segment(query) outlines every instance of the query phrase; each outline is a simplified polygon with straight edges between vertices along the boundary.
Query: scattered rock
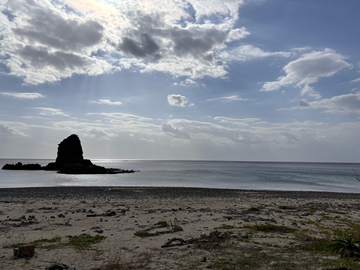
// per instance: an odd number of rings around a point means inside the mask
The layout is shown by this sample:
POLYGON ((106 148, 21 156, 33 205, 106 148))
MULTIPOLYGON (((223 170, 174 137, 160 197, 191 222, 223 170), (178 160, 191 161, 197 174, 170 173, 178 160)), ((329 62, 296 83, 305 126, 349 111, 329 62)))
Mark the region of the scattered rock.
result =
POLYGON ((65 218, 65 215, 61 213, 61 214, 58 215, 59 218, 65 218))
POLYGON ((250 238, 249 237, 248 233, 244 232, 246 233, 242 234, 242 238, 246 239, 250 238))
POLYGON ((70 267, 66 265, 61 263, 56 263, 51 265, 48 267, 44 269, 47 270, 77 270, 74 268, 73 267, 69 268, 70 267))
POLYGON ((201 261, 202 262, 206 262, 207 260, 208 259, 204 256, 201 261))
POLYGON ((24 257, 33 257, 35 252, 35 246, 33 245, 22 245, 24 246, 20 246, 17 248, 13 248, 14 256, 19 258, 24 257))
POLYGON ((234 238, 238 238, 240 236, 237 234, 231 234, 231 237, 234 238))
POLYGON ((271 267, 278 266, 278 263, 274 261, 270 263, 270 265, 271 267))
POLYGON ((115 216, 116 214, 116 212, 111 210, 107 210, 105 214, 105 216, 115 216))

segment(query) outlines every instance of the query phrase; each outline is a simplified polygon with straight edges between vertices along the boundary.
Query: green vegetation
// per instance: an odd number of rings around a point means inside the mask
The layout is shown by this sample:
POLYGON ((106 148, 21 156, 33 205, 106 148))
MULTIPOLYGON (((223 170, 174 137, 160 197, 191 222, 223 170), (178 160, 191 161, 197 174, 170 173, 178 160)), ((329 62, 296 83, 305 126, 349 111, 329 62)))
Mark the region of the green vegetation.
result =
POLYGON ((340 239, 332 240, 333 243, 328 247, 332 248, 332 253, 340 253, 341 257, 345 256, 350 257, 355 257, 355 255, 359 256, 360 252, 360 247, 359 245, 360 241, 354 241, 353 236, 350 236, 345 239, 340 239))
POLYGON ((64 245, 68 245, 71 246, 74 248, 80 250, 85 249, 89 249, 93 243, 94 244, 95 244, 100 242, 107 237, 103 236, 102 236, 98 234, 94 236, 93 236, 85 234, 83 235, 68 236, 69 238, 69 242, 64 245))
POLYGON ((265 232, 280 233, 293 233, 297 230, 296 229, 287 227, 285 226, 278 226, 273 224, 269 224, 267 223, 265 224, 257 225, 250 227, 253 229, 257 231, 265 232))
POLYGON ((231 270, 240 269, 257 269, 258 265, 259 266, 258 262, 255 258, 245 257, 241 257, 243 258, 231 259, 221 259, 214 264, 214 268, 217 269, 227 269, 231 270))

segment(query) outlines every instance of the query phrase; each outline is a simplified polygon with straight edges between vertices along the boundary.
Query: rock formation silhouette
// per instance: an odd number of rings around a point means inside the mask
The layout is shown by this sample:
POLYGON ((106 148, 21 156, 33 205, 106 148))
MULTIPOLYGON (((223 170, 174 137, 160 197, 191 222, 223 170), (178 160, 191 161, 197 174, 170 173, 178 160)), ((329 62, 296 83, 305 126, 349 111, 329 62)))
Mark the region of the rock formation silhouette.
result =
POLYGON ((76 134, 72 134, 61 142, 58 147, 57 157, 55 163, 59 165, 60 166, 62 166, 66 163, 71 163, 78 162, 84 160, 83 155, 83 153, 81 143, 79 138, 76 134))
POLYGON ((19 162, 15 164, 7 164, 3 166, 2 170, 54 170, 59 172, 57 173, 72 174, 108 174, 129 173, 133 173, 137 171, 101 167, 92 163, 91 160, 83 158, 83 152, 80 139, 76 134, 72 134, 61 142, 58 146, 57 157, 55 162, 50 163, 42 168, 39 164, 23 164, 19 162))

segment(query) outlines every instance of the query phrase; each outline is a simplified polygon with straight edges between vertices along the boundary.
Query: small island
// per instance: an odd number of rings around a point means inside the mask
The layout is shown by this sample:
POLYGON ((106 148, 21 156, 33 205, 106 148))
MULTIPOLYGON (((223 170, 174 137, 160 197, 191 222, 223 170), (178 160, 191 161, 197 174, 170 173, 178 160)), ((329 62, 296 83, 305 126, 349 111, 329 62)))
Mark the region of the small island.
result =
POLYGON ((80 140, 76 134, 72 134, 61 142, 58 147, 57 156, 56 161, 50 163, 45 166, 41 166, 40 164, 23 164, 19 162, 15 164, 7 164, 2 167, 3 170, 36 170, 57 171, 58 173, 69 174, 108 174, 131 173, 138 172, 134 170, 128 170, 112 168, 107 168, 93 164, 90 159, 83 159, 83 152, 80 140))

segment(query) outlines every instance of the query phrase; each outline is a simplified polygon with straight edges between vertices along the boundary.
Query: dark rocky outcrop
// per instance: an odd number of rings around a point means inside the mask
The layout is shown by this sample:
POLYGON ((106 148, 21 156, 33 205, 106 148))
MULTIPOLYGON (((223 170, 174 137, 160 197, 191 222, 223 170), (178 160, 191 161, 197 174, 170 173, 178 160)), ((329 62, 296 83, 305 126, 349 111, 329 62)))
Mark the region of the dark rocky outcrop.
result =
POLYGON ((81 143, 79 137, 75 134, 68 137, 61 142, 58 147, 56 162, 52 162, 42 168, 40 164, 23 164, 19 162, 15 164, 7 164, 3 166, 2 170, 54 170, 59 172, 57 173, 72 174, 108 174, 129 173, 133 173, 137 171, 131 170, 125 170, 121 169, 107 168, 93 164, 91 160, 83 158, 83 153, 81 143))
POLYGON ((20 162, 19 162, 15 164, 8 164, 4 165, 2 169, 7 170, 41 170, 42 168, 40 164, 24 164, 24 165, 20 162))
POLYGON ((81 143, 79 138, 76 134, 72 134, 61 142, 58 147, 56 162, 55 162, 58 166, 62 167, 64 164, 69 163, 76 163, 84 161, 83 154, 81 143))

